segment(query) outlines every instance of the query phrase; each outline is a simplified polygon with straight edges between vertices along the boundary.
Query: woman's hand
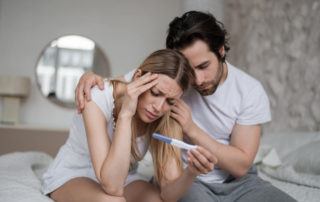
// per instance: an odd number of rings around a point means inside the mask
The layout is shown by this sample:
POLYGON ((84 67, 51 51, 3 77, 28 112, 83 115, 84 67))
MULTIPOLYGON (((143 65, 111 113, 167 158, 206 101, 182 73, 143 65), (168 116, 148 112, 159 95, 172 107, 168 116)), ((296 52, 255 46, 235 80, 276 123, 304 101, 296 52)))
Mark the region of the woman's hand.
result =
POLYGON ((87 101, 90 101, 91 99, 90 94, 90 90, 93 86, 98 85, 99 89, 103 90, 104 88, 104 81, 102 77, 92 72, 87 72, 83 74, 80 79, 75 90, 75 100, 77 108, 79 114, 83 112, 85 99, 87 99, 87 101))
POLYGON ((147 90, 151 88, 158 83, 158 74, 152 74, 149 72, 144 75, 140 77, 139 77, 132 82, 127 85, 121 109, 119 114, 119 118, 122 117, 129 117, 131 118, 136 112, 138 97, 147 90))
POLYGON ((171 108, 171 117, 178 121, 180 124, 182 128, 184 133, 187 135, 195 125, 192 119, 189 106, 180 98, 171 108))
POLYGON ((202 147, 198 146, 196 149, 192 149, 187 152, 188 156, 188 165, 187 169, 194 175, 204 174, 208 174, 210 172, 214 170, 214 165, 217 164, 217 158, 209 152, 209 151, 202 147))

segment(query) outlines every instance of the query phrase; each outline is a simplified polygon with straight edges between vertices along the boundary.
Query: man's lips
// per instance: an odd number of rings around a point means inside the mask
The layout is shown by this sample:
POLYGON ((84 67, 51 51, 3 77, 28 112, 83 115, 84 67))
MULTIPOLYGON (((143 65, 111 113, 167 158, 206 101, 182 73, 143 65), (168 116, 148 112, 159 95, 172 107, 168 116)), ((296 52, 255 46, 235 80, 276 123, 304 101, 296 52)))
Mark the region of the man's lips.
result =
POLYGON ((152 113, 147 110, 146 111, 147 116, 151 119, 156 119, 158 116, 152 113))
POLYGON ((204 85, 206 86, 197 86, 197 89, 200 90, 207 90, 209 87, 209 85, 204 85))

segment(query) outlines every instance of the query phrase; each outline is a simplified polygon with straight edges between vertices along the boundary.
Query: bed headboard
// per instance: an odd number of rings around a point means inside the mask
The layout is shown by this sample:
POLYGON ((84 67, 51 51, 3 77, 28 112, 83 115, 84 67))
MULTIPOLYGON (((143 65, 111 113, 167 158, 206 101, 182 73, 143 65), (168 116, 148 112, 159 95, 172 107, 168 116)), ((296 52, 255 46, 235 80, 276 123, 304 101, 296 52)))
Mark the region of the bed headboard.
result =
POLYGON ((0 155, 11 152, 20 151, 42 151, 47 153, 54 157, 57 153, 61 145, 63 145, 66 140, 68 136, 68 129, 44 128, 45 127, 20 126, 0 125, 0 155))

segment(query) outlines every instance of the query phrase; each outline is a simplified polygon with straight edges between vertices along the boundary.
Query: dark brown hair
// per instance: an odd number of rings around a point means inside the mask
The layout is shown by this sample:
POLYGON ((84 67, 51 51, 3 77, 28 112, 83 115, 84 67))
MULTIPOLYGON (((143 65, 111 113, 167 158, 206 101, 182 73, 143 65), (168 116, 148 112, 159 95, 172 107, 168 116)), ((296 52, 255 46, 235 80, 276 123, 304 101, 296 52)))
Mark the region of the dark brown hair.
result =
POLYGON ((180 17, 176 17, 169 25, 168 36, 167 34, 166 45, 167 48, 181 50, 191 45, 196 40, 200 39, 207 43, 210 49, 217 57, 221 61, 225 61, 225 56, 220 56, 219 50, 223 45, 227 53, 230 48, 228 44, 228 34, 224 27, 223 23, 217 20, 213 15, 209 13, 205 13, 197 11, 189 11, 184 14, 180 17))

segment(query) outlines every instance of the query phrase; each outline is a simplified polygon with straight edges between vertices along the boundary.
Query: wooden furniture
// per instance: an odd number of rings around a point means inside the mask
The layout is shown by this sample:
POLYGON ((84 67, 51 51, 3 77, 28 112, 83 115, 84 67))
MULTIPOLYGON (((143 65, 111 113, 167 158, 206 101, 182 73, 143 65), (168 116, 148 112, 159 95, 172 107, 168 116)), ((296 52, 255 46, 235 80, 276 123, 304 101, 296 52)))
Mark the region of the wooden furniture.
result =
POLYGON ((42 151, 47 153, 54 157, 57 153, 61 145, 63 145, 68 137, 69 129, 62 128, 44 127, 25 125, 0 125, 0 155, 11 152, 22 151, 42 151))

